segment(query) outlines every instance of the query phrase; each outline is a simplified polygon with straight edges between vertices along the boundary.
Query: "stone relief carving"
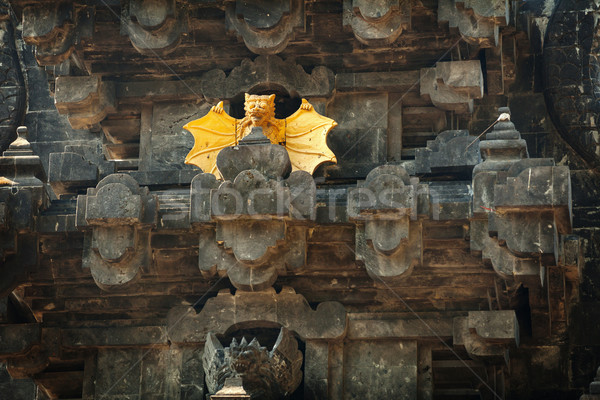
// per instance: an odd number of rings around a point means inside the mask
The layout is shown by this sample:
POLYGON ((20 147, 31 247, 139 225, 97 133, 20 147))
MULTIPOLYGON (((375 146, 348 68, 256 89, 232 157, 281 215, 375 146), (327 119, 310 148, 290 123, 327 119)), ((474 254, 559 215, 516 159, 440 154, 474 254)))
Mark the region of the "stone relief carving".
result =
POLYGON ((320 97, 329 97, 334 89, 334 73, 329 69, 322 66, 316 66, 309 75, 302 66, 288 60, 284 61, 279 56, 271 55, 266 56, 262 55, 253 60, 245 59, 227 75, 221 70, 211 70, 202 76, 202 94, 209 99, 216 99, 231 98, 240 93, 247 92, 259 85, 279 85, 289 92, 296 91, 302 96, 307 97, 315 96, 320 97))
POLYGON ((237 377, 241 378, 244 389, 249 396, 276 400, 284 397, 294 392, 298 387, 302 379, 302 368, 303 357, 296 340, 286 328, 281 328, 276 342, 271 350, 264 347, 254 337, 249 344, 244 336, 239 342, 234 338, 229 346, 224 348, 221 343, 212 332, 207 335, 203 355, 203 366, 209 393, 216 393, 225 386, 226 380, 237 377))
POLYGON ((222 103, 212 108, 208 115, 185 126, 195 136, 195 144, 185 161, 200 166, 203 170, 212 172, 198 175, 191 184, 191 223, 199 228, 200 236, 199 266, 201 270, 208 274, 226 270, 229 278, 237 288, 245 290, 261 290, 273 285, 279 271, 303 267, 306 260, 306 239, 308 223, 315 218, 316 198, 316 186, 311 174, 318 165, 325 161, 331 161, 336 159, 326 143, 327 132, 336 124, 333 120, 319 115, 305 99, 299 110, 284 120, 274 118, 274 95, 264 96, 246 95, 246 117, 239 121, 227 115, 222 108, 222 103), (223 182, 217 181, 213 173, 223 177, 223 182))

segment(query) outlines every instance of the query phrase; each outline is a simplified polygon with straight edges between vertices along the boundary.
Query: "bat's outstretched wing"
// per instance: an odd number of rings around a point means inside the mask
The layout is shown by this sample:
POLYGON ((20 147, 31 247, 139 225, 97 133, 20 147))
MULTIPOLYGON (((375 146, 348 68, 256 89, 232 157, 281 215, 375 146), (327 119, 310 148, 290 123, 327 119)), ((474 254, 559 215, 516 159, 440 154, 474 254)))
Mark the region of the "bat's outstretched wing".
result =
POLYGON ((193 147, 186 157, 185 163, 195 165, 201 168, 203 172, 210 173, 220 176, 216 164, 217 155, 222 149, 236 144, 236 126, 237 120, 226 113, 223 109, 223 102, 219 102, 217 106, 213 107, 204 117, 190 122, 183 127, 193 135, 195 142, 193 147))
POLYGON ((317 113, 307 100, 303 99, 300 109, 286 119, 286 142, 285 146, 288 151, 293 170, 303 170, 312 174, 319 165, 325 162, 336 162, 336 158, 334 154, 328 147, 326 142, 327 136, 330 130, 338 124, 335 121, 317 113))

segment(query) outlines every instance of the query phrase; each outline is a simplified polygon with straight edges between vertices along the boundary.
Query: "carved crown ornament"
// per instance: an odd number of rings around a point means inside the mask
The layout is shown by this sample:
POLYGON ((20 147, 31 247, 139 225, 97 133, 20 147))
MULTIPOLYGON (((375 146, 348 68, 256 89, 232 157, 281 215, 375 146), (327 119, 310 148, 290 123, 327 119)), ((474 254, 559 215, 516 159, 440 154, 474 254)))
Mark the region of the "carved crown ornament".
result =
POLYGON ((194 136, 195 144, 184 162, 200 167, 204 172, 195 177, 191 186, 190 223, 199 231, 199 269, 206 275, 225 272, 234 286, 242 290, 264 290, 272 285, 280 272, 302 268, 306 262, 308 228, 316 213, 316 186, 311 173, 323 162, 336 162, 335 156, 326 143, 327 135, 337 122, 318 114, 304 98, 298 110, 285 119, 275 119, 275 95, 257 95, 245 94, 245 117, 238 120, 228 115, 223 108, 223 101, 211 108, 207 115, 184 126, 194 136))

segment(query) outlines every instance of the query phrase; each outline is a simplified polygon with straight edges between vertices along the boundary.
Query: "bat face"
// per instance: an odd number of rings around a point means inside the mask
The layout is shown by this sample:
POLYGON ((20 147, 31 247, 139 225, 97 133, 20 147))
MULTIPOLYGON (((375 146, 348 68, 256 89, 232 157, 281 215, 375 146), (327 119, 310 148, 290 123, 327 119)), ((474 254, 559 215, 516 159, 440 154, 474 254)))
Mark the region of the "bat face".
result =
POLYGON ((246 117, 249 118, 253 126, 264 126, 270 119, 274 118, 275 110, 275 105, 274 103, 275 95, 252 95, 246 94, 244 107, 246 112, 246 117))

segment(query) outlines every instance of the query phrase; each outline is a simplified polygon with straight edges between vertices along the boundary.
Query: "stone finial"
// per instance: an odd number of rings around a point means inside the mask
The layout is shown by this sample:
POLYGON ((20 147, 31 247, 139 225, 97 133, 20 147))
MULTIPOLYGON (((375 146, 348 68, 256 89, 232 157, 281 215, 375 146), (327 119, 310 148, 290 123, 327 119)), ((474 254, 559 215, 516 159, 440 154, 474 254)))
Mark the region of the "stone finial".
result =
POLYGON ((473 217, 471 221, 471 249, 481 251, 484 259, 489 259, 495 271, 505 279, 520 281, 537 278, 543 284, 546 265, 556 265, 560 260, 560 235, 569 235, 572 229, 571 181, 568 167, 556 166, 553 159, 528 159, 527 145, 510 119, 510 109, 501 106, 493 129, 480 144, 481 155, 484 160, 473 169, 473 217))

